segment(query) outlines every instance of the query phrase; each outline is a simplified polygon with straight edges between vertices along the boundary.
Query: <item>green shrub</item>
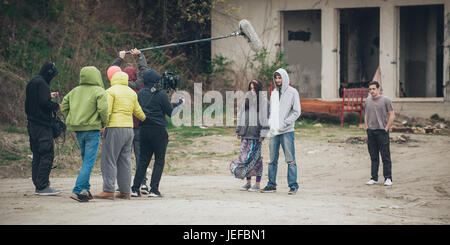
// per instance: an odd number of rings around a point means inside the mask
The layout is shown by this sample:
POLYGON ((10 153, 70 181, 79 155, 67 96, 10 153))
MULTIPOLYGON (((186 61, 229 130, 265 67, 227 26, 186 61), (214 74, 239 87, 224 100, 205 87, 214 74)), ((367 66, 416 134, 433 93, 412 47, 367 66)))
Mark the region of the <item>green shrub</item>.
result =
POLYGON ((284 68, 290 74, 290 70, 288 68, 289 65, 285 59, 283 52, 278 52, 273 63, 270 63, 268 57, 269 53, 265 47, 262 50, 255 54, 250 62, 250 67, 256 70, 258 74, 258 78, 261 82, 265 81, 270 84, 263 84, 266 86, 271 84, 269 83, 273 80, 272 78, 273 74, 276 70, 280 68, 284 68))

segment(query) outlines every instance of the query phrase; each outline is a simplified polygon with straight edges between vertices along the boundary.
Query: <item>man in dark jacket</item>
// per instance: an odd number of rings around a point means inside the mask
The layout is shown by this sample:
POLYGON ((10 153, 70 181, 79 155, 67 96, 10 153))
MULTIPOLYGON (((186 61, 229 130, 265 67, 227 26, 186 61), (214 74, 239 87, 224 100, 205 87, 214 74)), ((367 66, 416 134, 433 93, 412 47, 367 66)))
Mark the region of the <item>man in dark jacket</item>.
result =
POLYGON ((136 197, 141 195, 139 188, 145 175, 148 166, 154 153, 155 160, 150 183, 150 192, 149 197, 160 197, 159 184, 164 167, 166 150, 168 143, 168 135, 166 130, 167 122, 165 116, 171 116, 177 113, 181 106, 184 100, 181 100, 173 107, 170 102, 167 94, 161 87, 159 81, 161 78, 157 72, 151 69, 143 71, 144 84, 144 88, 138 92, 138 100, 140 105, 146 116, 146 120, 140 123, 140 146, 141 150, 132 188, 132 196, 136 197))
POLYGON ((33 154, 32 167, 32 181, 36 188, 35 194, 40 195, 57 195, 61 192, 51 188, 49 179, 54 157, 54 151, 53 134, 51 126, 52 114, 59 110, 59 104, 50 100, 59 94, 56 92, 50 93, 50 81, 59 73, 54 63, 50 62, 45 62, 41 68, 39 74, 31 79, 28 83, 26 89, 25 110, 28 122, 27 126, 30 142, 30 147, 33 154))

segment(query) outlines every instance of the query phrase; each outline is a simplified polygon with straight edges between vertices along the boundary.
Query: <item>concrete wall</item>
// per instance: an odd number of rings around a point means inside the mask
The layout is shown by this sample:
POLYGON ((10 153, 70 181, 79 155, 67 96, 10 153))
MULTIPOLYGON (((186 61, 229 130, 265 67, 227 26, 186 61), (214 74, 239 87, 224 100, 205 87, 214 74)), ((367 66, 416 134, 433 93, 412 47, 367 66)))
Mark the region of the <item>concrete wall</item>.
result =
POLYGON ((444 118, 448 121, 450 121, 450 102, 446 101, 447 102, 437 101, 433 102, 425 101, 410 101, 394 100, 393 103, 394 111, 398 114, 409 117, 424 118, 428 119, 434 114, 438 114, 440 118, 444 118))
POLYGON ((321 54, 322 50, 321 41, 321 25, 320 10, 306 10, 304 11, 292 11, 282 12, 283 22, 283 33, 282 42, 286 59, 289 64, 295 64, 290 67, 291 74, 290 75, 291 84, 298 89, 301 97, 306 98, 321 98, 321 54))
MULTIPOLYGON (((312 0, 248 0, 242 1, 230 0, 223 4, 217 5, 212 14, 212 36, 227 34, 235 30, 239 21, 244 18, 249 20, 262 40, 264 45, 270 53, 273 59, 277 51, 284 48, 282 42, 282 30, 281 11, 288 11, 320 9, 322 18, 321 23, 321 34, 322 51, 320 55, 322 60, 321 79, 321 97, 325 100, 332 100, 338 98, 339 78, 339 9, 346 8, 353 8, 376 7, 380 8, 380 42, 379 61, 384 95, 393 98, 399 97, 399 51, 398 47, 399 33, 399 6, 444 4, 444 45, 445 45, 443 62, 444 78, 444 84, 450 83, 450 70, 449 66, 450 54, 450 33, 449 29, 450 19, 450 0, 330 0, 326 1, 312 0), (235 7, 238 11, 228 11, 235 7)), ((243 38, 232 38, 212 42, 212 55, 220 54, 234 61, 233 66, 237 73, 241 73, 248 77, 252 77, 254 72, 249 67, 249 60, 253 54, 243 38)), ((450 101, 450 85, 444 87, 444 99, 450 101)))

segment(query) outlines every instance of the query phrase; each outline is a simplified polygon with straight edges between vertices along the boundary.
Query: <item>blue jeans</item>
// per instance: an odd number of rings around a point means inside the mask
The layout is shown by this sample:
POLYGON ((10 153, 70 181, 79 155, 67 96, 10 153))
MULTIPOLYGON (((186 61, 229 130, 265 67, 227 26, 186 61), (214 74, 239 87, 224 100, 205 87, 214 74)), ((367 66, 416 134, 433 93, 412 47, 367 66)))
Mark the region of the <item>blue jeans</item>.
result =
POLYGON ((89 181, 91 172, 94 166, 96 161, 99 144, 100 138, 100 131, 79 131, 75 133, 79 145, 81 156, 83 161, 82 166, 76 181, 75 186, 73 189, 73 193, 79 194, 83 190, 90 190, 90 186, 89 181))
POLYGON ((295 161, 294 135, 294 132, 289 132, 284 134, 278 135, 271 135, 270 140, 269 146, 270 156, 270 161, 268 165, 268 179, 269 177, 268 185, 269 187, 276 186, 276 179, 278 163, 280 145, 282 146, 285 157, 285 159, 288 164, 288 168, 287 179, 289 187, 298 189, 299 187, 297 180, 297 165, 295 161))

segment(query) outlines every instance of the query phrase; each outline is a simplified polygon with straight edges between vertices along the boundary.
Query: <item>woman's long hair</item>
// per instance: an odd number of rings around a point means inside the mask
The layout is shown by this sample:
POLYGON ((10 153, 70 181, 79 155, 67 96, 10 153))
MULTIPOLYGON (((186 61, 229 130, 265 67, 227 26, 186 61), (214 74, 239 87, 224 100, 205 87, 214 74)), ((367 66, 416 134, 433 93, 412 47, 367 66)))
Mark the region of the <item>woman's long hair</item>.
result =
MULTIPOLYGON (((256 79, 252 79, 249 83, 248 87, 248 91, 251 91, 251 84, 253 84, 257 98, 257 112, 259 112, 259 93, 262 89, 262 86, 260 81, 256 79)), ((249 99, 247 98, 245 98, 245 110, 248 110, 249 108, 249 99)))

